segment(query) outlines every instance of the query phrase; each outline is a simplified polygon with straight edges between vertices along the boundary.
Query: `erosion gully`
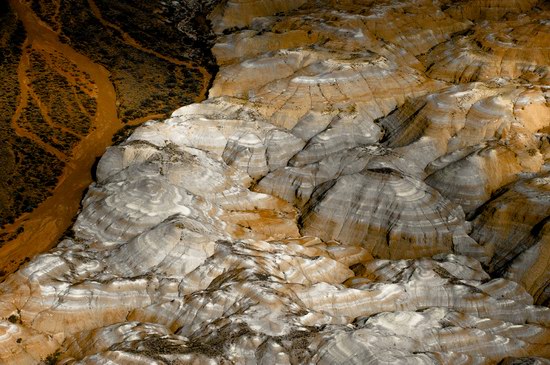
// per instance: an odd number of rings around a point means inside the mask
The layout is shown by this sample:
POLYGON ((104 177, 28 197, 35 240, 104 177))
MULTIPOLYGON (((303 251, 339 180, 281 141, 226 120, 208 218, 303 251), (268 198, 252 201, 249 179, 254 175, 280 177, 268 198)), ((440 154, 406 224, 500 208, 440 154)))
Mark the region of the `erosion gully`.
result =
MULTIPOLYGON (((0 248, 0 268, 4 275, 14 272, 20 265, 33 256, 46 251, 54 246, 71 224, 79 208, 83 193, 92 181, 91 169, 96 160, 112 142, 113 135, 124 126, 117 114, 116 104, 117 98, 114 86, 109 79, 109 71, 86 56, 78 52, 69 45, 61 42, 57 33, 40 20, 24 0, 9 0, 10 4, 24 25, 27 35, 18 69, 20 92, 17 109, 12 119, 12 127, 18 135, 29 138, 67 163, 51 196, 31 212, 21 216, 12 224, 5 227, 5 232, 15 232, 23 226, 23 231, 12 240, 5 243, 0 248), (93 117, 89 134, 83 137, 70 155, 60 155, 59 151, 43 142, 35 135, 17 124, 19 118, 33 92, 25 72, 30 66, 27 44, 32 49, 39 50, 46 53, 59 53, 77 66, 79 72, 88 74, 96 92, 95 96, 97 104, 96 113, 93 117)), ((119 30, 124 41, 131 46, 158 57, 177 64, 184 64, 180 61, 161 55, 141 45, 116 26, 102 18, 99 10, 93 0, 89 0, 89 4, 94 14, 105 26, 119 30)), ((198 69, 204 77, 203 88, 196 101, 204 100, 211 75, 203 68, 192 64, 187 65, 198 69)), ((125 125, 137 125, 161 115, 149 115, 129 122, 125 125)))

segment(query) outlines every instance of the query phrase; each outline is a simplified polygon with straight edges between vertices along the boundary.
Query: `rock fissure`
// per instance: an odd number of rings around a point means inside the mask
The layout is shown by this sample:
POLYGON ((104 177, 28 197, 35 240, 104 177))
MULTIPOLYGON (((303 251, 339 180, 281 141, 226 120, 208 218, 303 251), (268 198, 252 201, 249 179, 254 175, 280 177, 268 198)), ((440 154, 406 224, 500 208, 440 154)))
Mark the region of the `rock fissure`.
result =
MULTIPOLYGON (((549 90, 550 24, 540 23, 550 15, 547 4, 533 0, 504 0, 499 2, 406 0, 394 1, 225 1, 219 4, 208 17, 218 37, 213 50, 220 67, 205 101, 181 107, 166 120, 150 121, 135 129, 126 141, 109 148, 97 165, 97 182, 90 186, 70 236, 61 241, 53 254, 39 254, 0 284, 0 319, 21 310, 23 323, 0 320, 0 360, 8 364, 34 364, 56 351, 61 364, 207 363, 310 364, 362 363, 467 364, 550 363, 550 226, 546 223, 550 214, 550 144, 543 142, 550 128, 549 90), (517 40, 512 45, 494 39, 504 34, 517 40)), ((105 21, 118 28, 104 3, 96 0, 105 21)))

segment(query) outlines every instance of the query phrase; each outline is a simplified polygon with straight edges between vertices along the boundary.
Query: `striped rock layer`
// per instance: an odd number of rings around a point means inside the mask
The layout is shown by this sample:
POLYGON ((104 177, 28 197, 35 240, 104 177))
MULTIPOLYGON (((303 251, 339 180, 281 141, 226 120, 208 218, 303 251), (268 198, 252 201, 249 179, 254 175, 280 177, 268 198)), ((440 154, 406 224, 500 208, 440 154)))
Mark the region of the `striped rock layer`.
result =
POLYGON ((550 364, 550 57, 550 9, 544 1, 528 0, 499 1, 353 0, 341 1, 227 0, 209 15, 218 39, 214 49, 220 68, 206 101, 177 109, 168 120, 146 122, 123 143, 109 148, 97 166, 97 181, 90 186, 71 232, 53 249, 32 259, 0 284, 0 364, 33 364, 50 361, 67 364, 550 364))

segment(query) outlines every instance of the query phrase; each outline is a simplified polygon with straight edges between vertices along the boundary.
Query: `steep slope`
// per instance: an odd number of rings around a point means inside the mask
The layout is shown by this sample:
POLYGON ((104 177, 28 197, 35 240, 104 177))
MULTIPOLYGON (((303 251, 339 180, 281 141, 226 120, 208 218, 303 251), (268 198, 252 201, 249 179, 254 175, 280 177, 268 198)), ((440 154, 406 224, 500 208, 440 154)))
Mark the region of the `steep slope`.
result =
POLYGON ((548 230, 550 175, 550 87, 548 83, 550 12, 547 4, 530 1, 314 1, 308 2, 229 0, 215 8, 210 17, 218 36, 213 52, 221 66, 206 101, 178 108, 167 120, 146 122, 123 143, 109 148, 97 166, 97 180, 89 188, 72 231, 56 248, 33 259, 0 284, 0 359, 8 364, 31 364, 46 359, 64 364, 287 364, 509 364, 550 362, 550 270, 548 230), (454 53, 478 57, 479 63, 460 64, 454 53))

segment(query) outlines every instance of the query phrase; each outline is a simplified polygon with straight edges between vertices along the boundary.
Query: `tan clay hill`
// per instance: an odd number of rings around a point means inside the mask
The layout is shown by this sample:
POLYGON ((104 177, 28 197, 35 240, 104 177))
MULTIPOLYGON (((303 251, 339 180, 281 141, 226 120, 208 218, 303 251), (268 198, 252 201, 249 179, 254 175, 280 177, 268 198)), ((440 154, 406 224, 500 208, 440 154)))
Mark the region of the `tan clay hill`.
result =
POLYGON ((209 15, 218 37, 213 50, 220 68, 206 101, 182 107, 164 121, 148 121, 121 144, 108 149, 97 167, 97 181, 90 186, 70 236, 48 252, 34 257, 0 285, 0 363, 5 364, 329 364, 550 364, 550 11, 548 3, 533 0, 403 1, 344 0, 340 1, 227 0, 209 15))

